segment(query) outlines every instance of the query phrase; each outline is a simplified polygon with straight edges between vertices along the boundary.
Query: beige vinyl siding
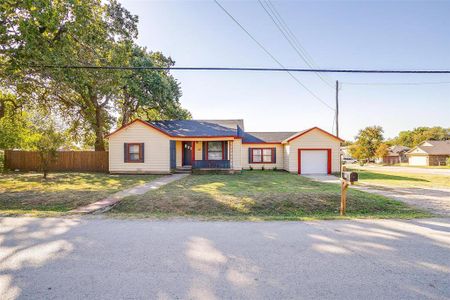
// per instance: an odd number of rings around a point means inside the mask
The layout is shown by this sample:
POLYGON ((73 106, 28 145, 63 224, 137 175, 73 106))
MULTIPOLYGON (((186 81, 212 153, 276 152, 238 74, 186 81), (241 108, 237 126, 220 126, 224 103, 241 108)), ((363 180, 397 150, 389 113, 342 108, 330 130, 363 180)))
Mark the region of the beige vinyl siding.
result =
POLYGON ((289 166, 290 150, 290 145, 288 144, 284 144, 283 147, 283 169, 285 170, 289 170, 289 166))
POLYGON ((109 137, 109 169, 111 173, 161 173, 161 174, 170 172, 170 138, 156 130, 137 122, 136 122, 109 137), (144 163, 124 163, 124 143, 144 143, 144 163))
POLYGON ((294 173, 298 173, 298 148, 321 148, 326 149, 331 148, 332 166, 332 172, 340 172, 340 142, 336 139, 327 135, 319 130, 315 129, 289 142, 290 149, 289 153, 288 166, 288 171, 294 173))
POLYGON ((283 160, 283 145, 279 144, 242 144, 242 169, 249 169, 251 165, 253 169, 261 169, 263 165, 265 169, 271 169, 275 167, 278 169, 284 169, 283 160), (276 163, 263 163, 249 164, 249 148, 276 148, 276 163))
POLYGON ((242 144, 242 140, 240 139, 234 139, 236 140, 232 141, 232 146, 233 148, 231 156, 232 161, 231 162, 233 170, 242 170, 242 161, 241 149, 243 145, 242 144))

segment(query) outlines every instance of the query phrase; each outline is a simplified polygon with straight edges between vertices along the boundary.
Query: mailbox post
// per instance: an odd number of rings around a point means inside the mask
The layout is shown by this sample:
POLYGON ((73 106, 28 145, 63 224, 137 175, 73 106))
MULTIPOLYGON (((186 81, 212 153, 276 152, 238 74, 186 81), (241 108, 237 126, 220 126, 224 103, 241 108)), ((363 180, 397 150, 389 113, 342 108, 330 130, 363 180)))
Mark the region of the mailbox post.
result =
POLYGON ((341 179, 341 197, 340 216, 344 216, 346 212, 346 209, 347 191, 349 184, 353 185, 355 183, 354 182, 358 181, 358 173, 354 172, 348 172, 343 168, 341 179))

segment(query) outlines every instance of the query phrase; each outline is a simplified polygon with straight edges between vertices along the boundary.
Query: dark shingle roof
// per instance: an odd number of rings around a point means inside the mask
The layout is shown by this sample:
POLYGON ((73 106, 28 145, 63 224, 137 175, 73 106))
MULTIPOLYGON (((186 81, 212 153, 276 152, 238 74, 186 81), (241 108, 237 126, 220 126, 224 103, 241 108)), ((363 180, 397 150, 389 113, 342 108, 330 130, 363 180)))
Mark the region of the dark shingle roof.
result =
POLYGON ((433 141, 429 140, 431 141, 426 141, 416 147, 419 148, 428 154, 433 155, 450 155, 450 140, 440 141, 433 141), (433 146, 426 146, 423 144, 429 144, 433 146))
POLYGON ((410 150, 410 148, 404 146, 396 145, 395 146, 391 146, 389 149, 388 156, 397 156, 402 152, 406 152, 410 150))
POLYGON ((243 133, 243 142, 246 143, 260 143, 264 142, 269 143, 278 143, 298 133, 299 132, 247 132, 243 133))
POLYGON ((148 123, 167 133, 172 136, 181 137, 193 137, 236 136, 238 135, 238 126, 243 124, 243 120, 167 120, 163 121, 148 121, 148 123))

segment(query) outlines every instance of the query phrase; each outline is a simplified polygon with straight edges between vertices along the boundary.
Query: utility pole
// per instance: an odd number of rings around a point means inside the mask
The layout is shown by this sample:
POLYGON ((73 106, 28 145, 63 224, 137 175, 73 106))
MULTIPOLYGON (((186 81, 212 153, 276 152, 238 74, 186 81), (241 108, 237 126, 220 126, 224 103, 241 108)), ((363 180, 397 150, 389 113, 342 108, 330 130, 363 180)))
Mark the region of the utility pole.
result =
POLYGON ((336 107, 335 111, 336 129, 336 136, 339 137, 339 98, 338 100, 339 92, 339 83, 337 79, 336 82, 336 107))

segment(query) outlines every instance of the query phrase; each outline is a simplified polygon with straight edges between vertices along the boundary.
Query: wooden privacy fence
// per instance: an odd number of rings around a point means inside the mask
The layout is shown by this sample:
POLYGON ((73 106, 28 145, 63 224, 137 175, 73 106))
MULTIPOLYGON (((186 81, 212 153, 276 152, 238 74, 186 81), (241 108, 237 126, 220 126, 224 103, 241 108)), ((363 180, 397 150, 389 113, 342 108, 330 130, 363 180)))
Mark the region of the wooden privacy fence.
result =
MULTIPOLYGON (((50 171, 79 171, 102 172, 108 172, 109 165, 108 160, 108 151, 58 151, 58 155, 55 162, 51 163, 50 167, 50 171)), ((40 171, 41 163, 39 153, 34 151, 25 151, 5 150, 5 167, 10 170, 31 171, 40 171)))

